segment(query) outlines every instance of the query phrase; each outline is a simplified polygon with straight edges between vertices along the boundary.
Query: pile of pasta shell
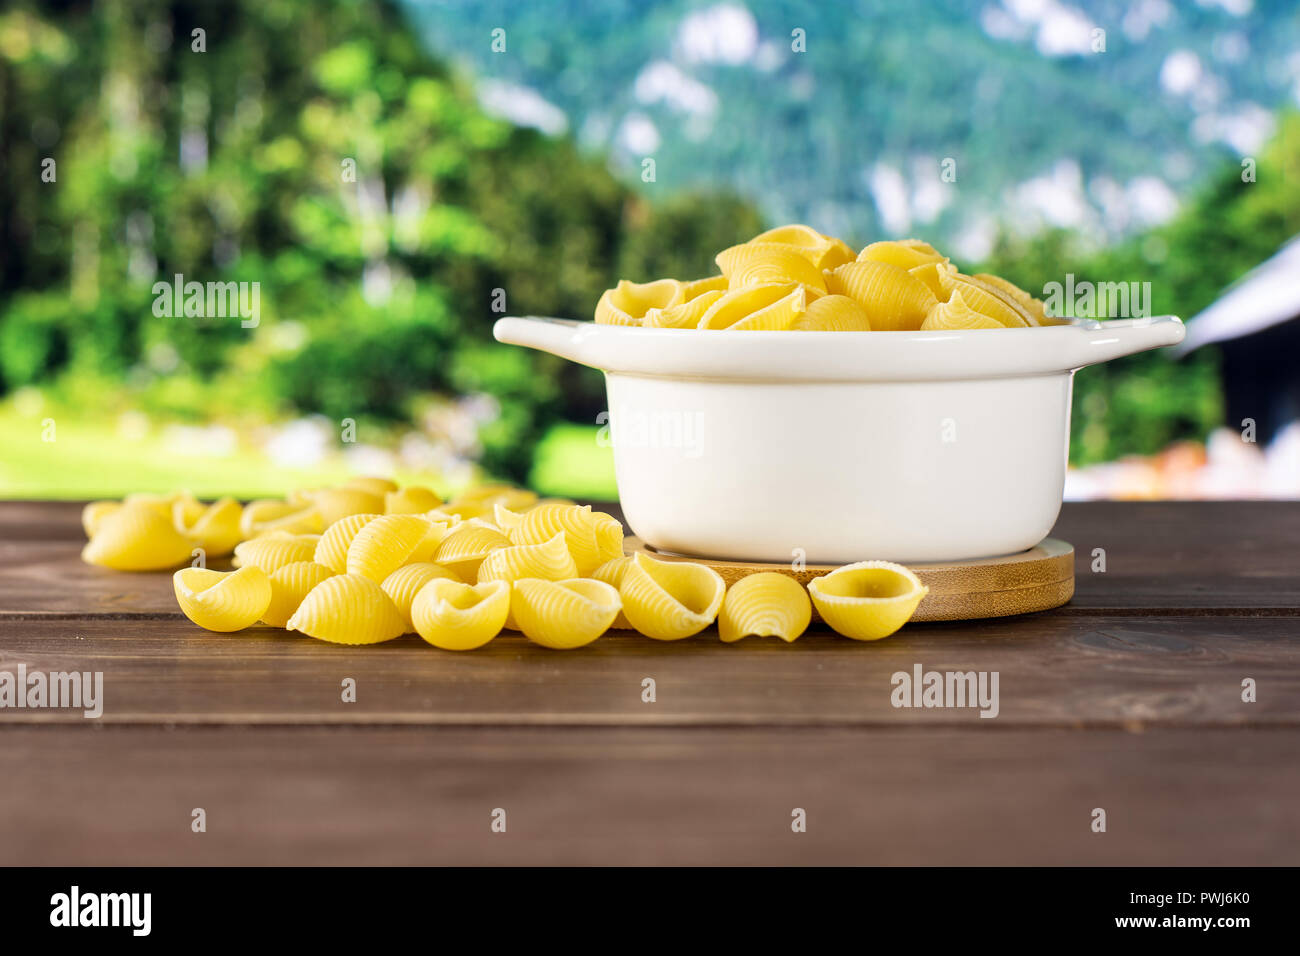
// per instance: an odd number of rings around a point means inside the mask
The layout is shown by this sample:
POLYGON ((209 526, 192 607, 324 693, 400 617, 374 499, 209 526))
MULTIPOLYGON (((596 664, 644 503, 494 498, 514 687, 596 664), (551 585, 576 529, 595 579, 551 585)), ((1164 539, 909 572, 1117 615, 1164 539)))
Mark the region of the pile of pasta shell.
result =
POLYGON ((965 275, 928 243, 915 239, 873 242, 855 254, 844 242, 800 224, 778 227, 719 253, 716 259, 721 275, 689 281, 666 278, 644 283, 623 280, 603 294, 596 307, 596 323, 653 328, 743 331, 912 331, 1023 328, 1052 324, 1043 302, 1004 279, 990 274, 965 275))
POLYGON ((787 574, 755 573, 728 587, 708 565, 624 553, 622 524, 614 517, 564 499, 541 499, 530 491, 502 485, 482 485, 444 503, 432 489, 361 477, 338 487, 296 492, 283 499, 198 501, 188 494, 93 502, 84 508, 85 562, 119 570, 175 570, 172 583, 181 611, 196 624, 211 631, 232 632, 259 625, 278 627, 336 644, 374 644, 414 632, 436 648, 467 651, 485 645, 505 629, 518 630, 543 647, 566 649, 587 645, 611 629, 631 630, 667 642, 696 635, 716 622, 720 638, 728 643, 751 635, 796 640, 809 626, 813 604, 832 629, 858 640, 875 640, 895 632, 911 617, 927 590, 909 569, 882 561, 850 565, 810 581, 807 590, 787 574), (231 557, 232 571, 209 569, 206 559, 231 557))

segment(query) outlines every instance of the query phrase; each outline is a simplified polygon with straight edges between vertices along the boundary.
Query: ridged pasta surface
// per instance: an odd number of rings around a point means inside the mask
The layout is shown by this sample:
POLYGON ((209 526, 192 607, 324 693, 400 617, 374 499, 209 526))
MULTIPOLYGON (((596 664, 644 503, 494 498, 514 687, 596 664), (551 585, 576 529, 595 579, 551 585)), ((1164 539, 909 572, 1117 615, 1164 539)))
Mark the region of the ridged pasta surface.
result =
POLYGON ((845 566, 809 581, 808 592, 822 619, 839 634, 858 640, 877 640, 893 634, 909 620, 928 590, 910 570, 900 565, 881 561, 868 561, 845 566))
POLYGON ((725 584, 717 572, 704 565, 691 562, 659 561, 639 552, 634 554, 624 571, 620 591, 624 614, 635 629, 646 636, 661 640, 676 640, 691 636, 709 626, 716 619, 725 594, 725 584))
POLYGON ((257 566, 246 566, 232 572, 223 572, 199 568, 183 568, 173 575, 174 591, 180 608, 188 619, 207 630, 225 632, 240 630, 255 624, 263 615, 271 601, 272 587, 268 575, 257 566))
POLYGON ((173 508, 173 522, 179 531, 196 546, 202 548, 208 557, 223 557, 232 553, 236 545, 242 540, 241 523, 242 507, 234 498, 225 497, 207 506, 191 499, 176 502, 173 508))
POLYGON ((748 575, 735 583, 727 590, 718 619, 719 634, 722 641, 730 643, 748 636, 777 637, 787 642, 795 641, 807 628, 811 620, 812 607, 808 594, 802 585, 789 576, 774 572, 761 572, 748 575))
POLYGON ((446 579, 460 583, 459 577, 450 570, 438 564, 429 562, 421 562, 401 566, 395 570, 382 582, 381 587, 401 613, 408 626, 408 631, 413 630, 411 618, 411 608, 417 594, 429 582, 436 579, 446 579))
POLYGON ((512 545, 511 540, 498 529, 478 519, 470 519, 455 528, 443 539, 435 553, 435 562, 453 570, 465 581, 476 581, 480 565, 489 553, 512 545))
POLYGON ((860 304, 868 314, 872 329, 879 331, 899 331, 918 330, 930 309, 937 301, 936 296, 924 283, 899 266, 873 260, 859 260, 842 266, 827 275, 827 288, 831 293, 846 295, 860 304))
POLYGON ((652 308, 663 309, 676 304, 682 296, 682 283, 674 279, 663 279, 645 283, 636 283, 621 279, 615 288, 605 292, 597 306, 596 321, 601 324, 624 325, 639 325, 646 312, 652 308))
POLYGON ((511 602, 511 585, 503 581, 494 581, 473 585, 462 584, 448 579, 433 579, 420 590, 412 603, 411 616, 414 629, 429 644, 447 650, 471 650, 482 646, 497 636, 505 625, 511 602))
POLYGON ((378 643, 396 638, 405 632, 407 625, 398 609, 377 582, 368 577, 354 574, 343 574, 327 578, 311 590, 287 623, 286 628, 330 643, 362 645, 378 643))
POLYGON ((270 574, 271 599, 260 620, 267 625, 283 628, 312 589, 337 572, 313 561, 300 561, 287 564, 270 574))
POLYGON ((798 316, 793 326, 796 330, 809 331, 871 331, 871 324, 866 311, 855 300, 843 295, 832 294, 820 297, 809 303, 803 314, 798 316))
POLYGON ((508 536, 513 544, 543 544, 558 534, 562 534, 579 576, 586 576, 598 566, 622 554, 622 525, 609 515, 593 512, 591 506, 557 504, 539 504, 524 514, 508 536))
POLYGON ((295 535, 282 532, 271 532, 241 543, 234 548, 234 562, 238 567, 257 566, 269 575, 289 563, 313 560, 321 538, 319 535, 295 535))
POLYGON ((367 522, 358 532, 349 546, 346 567, 347 573, 362 575, 381 583, 388 575, 408 561, 430 534, 431 522, 422 515, 384 515, 367 522))
POLYGON ((378 514, 360 514, 346 517, 330 525, 322 535, 313 556, 315 562, 330 568, 337 574, 346 573, 348 551, 353 540, 363 527, 371 521, 381 516, 378 514))
POLYGON ((524 578, 513 582, 511 613, 519 628, 531 641, 553 649, 571 649, 591 643, 608 630, 621 609, 621 600, 618 590, 603 582, 587 578, 552 581, 533 578, 524 578))

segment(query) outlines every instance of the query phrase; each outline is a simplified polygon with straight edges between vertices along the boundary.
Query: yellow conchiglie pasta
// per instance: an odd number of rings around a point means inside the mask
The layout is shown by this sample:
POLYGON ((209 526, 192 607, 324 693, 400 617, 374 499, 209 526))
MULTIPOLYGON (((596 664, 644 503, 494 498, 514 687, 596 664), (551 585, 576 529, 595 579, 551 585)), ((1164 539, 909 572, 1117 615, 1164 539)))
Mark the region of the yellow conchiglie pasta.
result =
POLYGON ((998 276, 990 274, 975 274, 972 278, 979 281, 1000 291, 1021 306, 1030 318, 1031 324, 1040 326, 1050 323, 1050 318, 1046 315, 1044 302, 1010 282, 998 276))
POLYGON ((1026 327, 1032 323, 1028 313, 1021 305, 999 290, 970 276, 954 273, 946 278, 951 284, 952 294, 959 292, 970 307, 996 320, 1000 325, 1011 328, 1026 327))
POLYGON ((242 508, 236 500, 227 496, 206 507, 196 501, 199 507, 197 514, 189 505, 178 502, 174 511, 174 523, 179 531, 204 551, 210 557, 222 557, 230 554, 243 537, 240 528, 242 508))
POLYGON ((284 565, 270 575, 271 595, 270 603, 260 619, 263 623, 277 627, 284 627, 310 591, 335 573, 332 569, 312 561, 299 561, 284 565))
POLYGON ((891 264, 906 270, 929 263, 947 262, 946 258, 931 246, 919 240, 892 240, 872 243, 865 247, 858 255, 858 261, 876 261, 891 264))
POLYGON ((596 322, 601 324, 641 326, 644 315, 651 308, 663 309, 679 303, 683 292, 682 283, 674 279, 662 279, 647 283, 634 283, 627 280, 620 280, 617 286, 603 294, 596 308, 596 322))
POLYGON ((854 299, 841 295, 827 295, 818 298, 808 304, 804 313, 797 318, 793 328, 804 331, 871 331, 871 325, 866 312, 854 299))
POLYGON ((817 293, 827 292, 822 272, 808 259, 798 247, 780 243, 754 242, 731 247, 717 256, 717 262, 723 274, 727 277, 729 290, 735 290, 765 285, 794 283, 803 285, 817 293))
POLYGON ((624 614, 635 629, 646 636, 661 640, 675 640, 691 636, 706 628, 716 619, 725 594, 725 584, 717 572, 704 565, 695 563, 659 561, 639 552, 633 555, 624 572, 620 591, 624 614))
POLYGON ((437 579, 445 579, 460 582, 459 577, 443 566, 428 561, 401 566, 382 581, 381 587, 401 613, 411 631, 411 607, 416 596, 423 587, 431 581, 437 579))
POLYGON ((499 530, 478 519, 471 519, 454 528, 440 544, 434 558, 435 562, 451 569, 466 581, 475 581, 480 566, 487 555, 496 550, 509 547, 512 543, 508 537, 499 530))
POLYGON ((385 507, 384 496, 359 488, 350 488, 324 489, 310 493, 310 500, 319 513, 326 528, 344 518, 353 515, 382 513, 385 507))
POLYGON ((317 535, 294 535, 283 532, 273 532, 241 543, 234 548, 234 564, 240 567, 257 566, 269 575, 289 563, 313 560, 321 537, 317 535))
POLYGON ((622 554, 622 526, 613 516, 593 512, 591 506, 557 504, 540 504, 528 511, 508 534, 512 544, 543 544, 560 532, 577 569, 578 576, 586 576, 599 565, 622 554))
POLYGON ((648 310, 643 320, 645 327, 656 328, 693 329, 697 327, 705 312, 724 295, 722 289, 706 292, 690 300, 669 308, 648 310))
MULTIPOLYGON (((632 560, 631 556, 624 555, 606 562, 592 571, 591 577, 610 585, 616 589, 620 590, 628 568, 632 560)), ((628 630, 633 629, 624 612, 621 610, 611 625, 612 629, 628 630)))
POLYGON ((399 485, 390 479, 368 476, 359 476, 348 480, 343 487, 349 489, 359 489, 382 499, 387 493, 399 490, 399 485))
POLYGON ((173 575, 174 591, 182 611, 191 621, 208 630, 220 632, 236 631, 253 625, 262 617, 272 598, 272 588, 268 575, 257 566, 247 566, 232 572, 222 572, 199 568, 183 568, 173 575))
POLYGON ((921 281, 899 266, 872 260, 860 260, 842 266, 827 274, 827 287, 831 293, 846 295, 858 302, 868 314, 872 329, 878 331, 917 330, 937 300, 933 292, 921 281))
MULTIPOLYGON (((385 515, 367 522, 356 535, 349 546, 346 567, 347 573, 365 576, 379 582, 408 561, 430 534, 431 522, 422 515, 385 515)), ((428 548, 436 547, 436 542, 428 548)))
POLYGON ((503 581, 486 582, 470 586, 447 579, 434 579, 427 583, 417 594, 412 604, 411 615, 414 628, 426 642, 445 650, 471 650, 482 646, 497 636, 505 625, 511 602, 511 585, 503 581))
POLYGON ((442 499, 429 488, 420 486, 409 486, 398 491, 388 492, 384 499, 384 511, 389 514, 407 514, 424 513, 437 508, 442 504, 442 499))
POLYGON ((188 561, 194 545, 175 529, 170 516, 150 502, 134 502, 123 506, 101 518, 97 523, 94 534, 82 551, 82 559, 88 563, 123 571, 169 570, 188 561))
POLYGON ((805 225, 794 224, 770 229, 751 240, 753 244, 763 243, 774 243, 790 245, 799 248, 800 252, 811 261, 818 271, 835 268, 856 258, 853 251, 839 239, 827 236, 805 225))
POLYGON ((791 283, 763 286, 728 292, 713 303, 701 318, 698 329, 722 329, 731 328, 746 318, 774 304, 795 292, 799 287, 791 283))
POLYGON ((362 575, 344 574, 327 578, 311 590, 287 623, 287 629, 332 643, 357 645, 378 643, 396 638, 405 632, 407 625, 398 609, 376 581, 362 575))
POLYGON ((811 621, 811 603, 805 588, 790 576, 774 572, 760 572, 748 575, 728 588, 718 619, 719 634, 722 641, 730 643, 750 635, 766 637, 774 636, 791 643, 805 631, 811 621))
POLYGON ((727 276, 719 275, 690 281, 683 283, 681 295, 681 302, 689 302, 709 292, 725 292, 728 287, 727 276))
POLYGON ((323 530, 323 522, 318 513, 313 507, 281 500, 261 499, 249 502, 243 509, 240 528, 242 538, 248 539, 262 533, 279 530, 291 533, 317 533, 323 530))
POLYGON ((909 620, 928 591, 912 571, 903 566, 883 561, 869 561, 846 566, 812 580, 808 586, 809 594, 823 620, 840 634, 858 640, 876 640, 893 634, 909 620))
POLYGON ((362 528, 380 515, 376 514, 360 514, 346 517, 330 525, 325 531, 317 545, 313 558, 315 562, 324 565, 338 574, 346 573, 348 551, 353 540, 362 528))
POLYGON ((105 500, 90 502, 83 508, 81 518, 83 529, 88 539, 92 537, 104 519, 109 515, 123 508, 122 502, 105 500))
POLYGON ((620 611, 621 601, 618 590, 609 585, 595 579, 574 579, 558 581, 527 578, 514 581, 511 603, 511 613, 519 628, 531 641, 553 649, 570 649, 589 644, 607 631, 620 611))
POLYGON ((938 302, 931 309, 921 327, 923 331, 980 329, 996 329, 1005 327, 994 318, 973 309, 966 302, 964 292, 955 291, 947 302, 938 302))
POLYGON ((566 545, 565 534, 558 532, 544 543, 512 545, 489 552, 479 566, 477 578, 479 582, 494 580, 514 581, 527 577, 556 581, 579 576, 577 567, 566 545))

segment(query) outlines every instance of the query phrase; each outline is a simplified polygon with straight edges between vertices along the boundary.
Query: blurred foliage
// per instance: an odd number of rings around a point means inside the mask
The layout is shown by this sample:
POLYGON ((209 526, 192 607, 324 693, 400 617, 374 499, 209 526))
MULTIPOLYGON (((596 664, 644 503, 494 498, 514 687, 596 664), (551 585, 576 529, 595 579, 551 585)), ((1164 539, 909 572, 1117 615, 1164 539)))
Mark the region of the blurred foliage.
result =
MULTIPOLYGON (((1189 319, 1216 300, 1229 285, 1267 259, 1300 230, 1300 113, 1282 112, 1275 135, 1249 167, 1245 162, 1226 165, 1169 223, 1102 250, 1082 249, 1069 232, 1055 231, 1024 240, 1003 236, 981 270, 1000 274, 1040 296, 1045 282, 1063 282, 1068 271, 1079 282, 1151 282, 1151 315, 1174 313, 1189 319)), ((1176 360, 1166 351, 1150 352, 1085 369, 1076 376, 1070 460, 1078 465, 1110 460, 1128 453, 1150 454, 1179 439, 1201 439, 1223 419, 1218 350, 1209 346, 1176 360)))
POLYGON ((706 273, 717 249, 753 234, 759 222, 751 206, 723 195, 653 204, 568 140, 514 127, 481 112, 467 84, 425 53, 399 9, 385 0, 340 4, 292 0, 136 0, 112 4, 6 5, 0 24, 0 391, 42 383, 65 401, 90 398, 94 408, 136 407, 188 420, 317 412, 379 426, 416 417, 418 400, 429 393, 488 392, 501 412, 479 435, 487 468, 519 478, 527 474, 536 440, 561 416, 590 421, 604 404, 600 375, 537 353, 489 346, 491 325, 501 312, 589 317, 599 293, 620 275, 667 269, 706 273), (260 324, 247 330, 236 318, 173 318, 154 315, 152 285, 180 273, 189 281, 260 282, 260 324), (54 183, 40 180, 45 158, 56 161, 54 183))

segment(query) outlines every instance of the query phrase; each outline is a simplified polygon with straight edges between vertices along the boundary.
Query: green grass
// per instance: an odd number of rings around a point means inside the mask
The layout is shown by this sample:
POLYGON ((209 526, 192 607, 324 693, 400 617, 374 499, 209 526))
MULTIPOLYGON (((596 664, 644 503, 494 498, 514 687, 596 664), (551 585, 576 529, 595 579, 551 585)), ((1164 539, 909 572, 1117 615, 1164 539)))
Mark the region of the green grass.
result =
MULTIPOLYGON (((228 454, 179 451, 156 427, 137 437, 124 436, 114 423, 55 414, 52 442, 42 414, 22 414, 10 404, 0 404, 0 499, 75 499, 120 497, 133 492, 166 493, 184 489, 204 499, 228 495, 246 498, 282 495, 294 489, 340 483, 356 473, 344 459, 331 458, 317 468, 281 467, 243 440, 228 454)), ((560 424, 547 435, 539 447, 532 478, 536 490, 547 495, 616 500, 611 449, 597 446, 595 428, 560 424)), ((449 490, 434 474, 399 472, 391 476, 399 482, 430 485, 445 495, 449 490)))

